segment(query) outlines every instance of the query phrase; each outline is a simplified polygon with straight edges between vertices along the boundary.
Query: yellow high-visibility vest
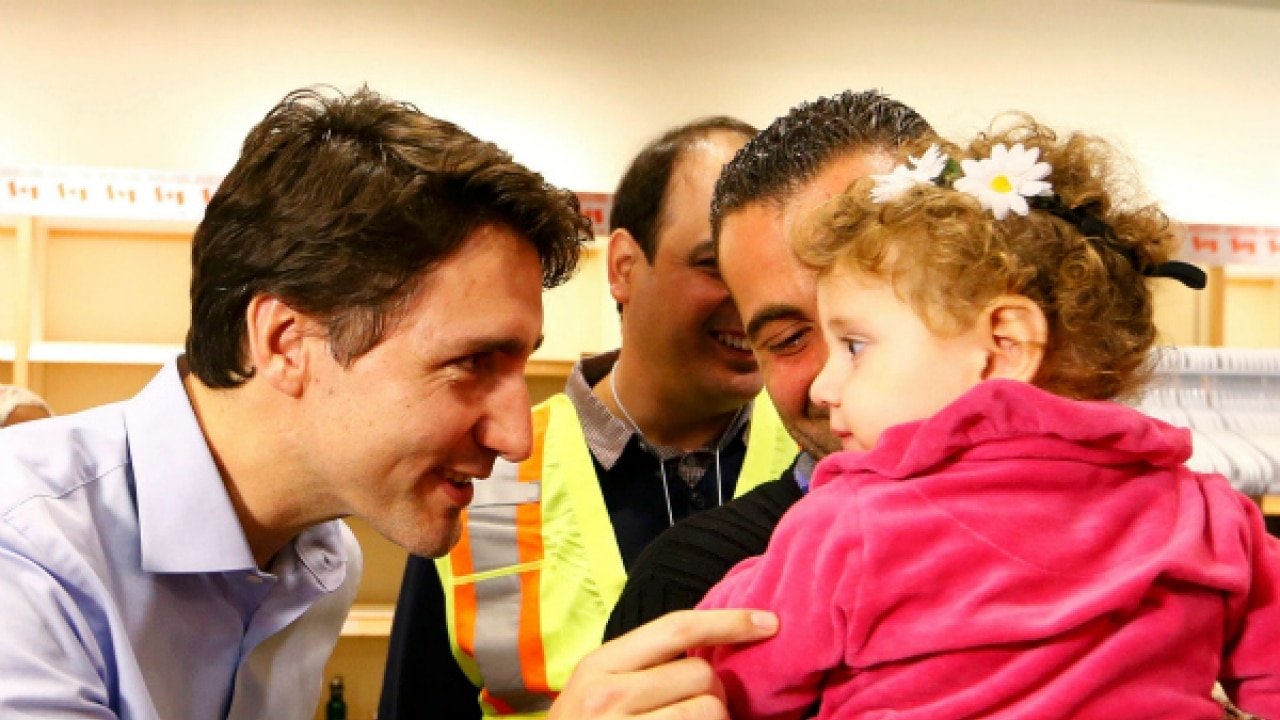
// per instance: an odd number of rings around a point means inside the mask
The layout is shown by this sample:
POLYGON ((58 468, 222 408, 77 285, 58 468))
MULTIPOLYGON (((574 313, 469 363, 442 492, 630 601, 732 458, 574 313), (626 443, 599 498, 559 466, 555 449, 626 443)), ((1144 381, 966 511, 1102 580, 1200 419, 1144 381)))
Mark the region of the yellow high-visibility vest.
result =
MULTIPOLYGON (((435 560, 445 593, 451 645, 460 667, 482 690, 479 701, 485 715, 512 718, 542 718, 580 660, 599 645, 605 625, 626 581, 625 569, 585 437, 574 406, 567 396, 559 393, 533 409, 534 448, 531 457, 517 465, 499 459, 490 478, 475 483, 475 498, 463 514, 461 539, 449 555, 435 560)), ((780 475, 791 463, 799 450, 764 393, 755 400, 745 456, 734 494, 740 495, 780 475)))

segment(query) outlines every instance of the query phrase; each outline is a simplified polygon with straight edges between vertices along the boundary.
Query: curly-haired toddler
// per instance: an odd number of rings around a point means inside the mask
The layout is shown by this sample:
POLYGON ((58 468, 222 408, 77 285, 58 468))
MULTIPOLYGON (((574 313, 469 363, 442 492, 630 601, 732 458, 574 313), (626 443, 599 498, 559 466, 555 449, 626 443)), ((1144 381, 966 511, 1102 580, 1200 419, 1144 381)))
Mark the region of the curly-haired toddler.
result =
POLYGON ((1155 337, 1151 284, 1164 277, 1203 287, 1204 273, 1172 258, 1180 242, 1164 213, 1141 198, 1110 145, 1086 134, 1058 135, 1022 115, 960 146, 934 139, 906 149, 893 172, 857 182, 795 231, 796 256, 817 270, 820 321, 830 355, 810 394, 830 411, 831 426, 844 448, 818 465, 810 494, 784 516, 765 555, 740 563, 699 606, 767 608, 781 616, 780 634, 757 645, 700 650, 723 679, 733 718, 799 718, 816 710, 819 718, 960 718, 1111 719, 1123 717, 1218 720, 1224 711, 1209 693, 1217 679, 1244 710, 1280 719, 1280 552, 1255 505, 1218 476, 1197 474, 1183 466, 1191 451, 1190 434, 1115 402, 1137 394, 1150 373, 1155 337))

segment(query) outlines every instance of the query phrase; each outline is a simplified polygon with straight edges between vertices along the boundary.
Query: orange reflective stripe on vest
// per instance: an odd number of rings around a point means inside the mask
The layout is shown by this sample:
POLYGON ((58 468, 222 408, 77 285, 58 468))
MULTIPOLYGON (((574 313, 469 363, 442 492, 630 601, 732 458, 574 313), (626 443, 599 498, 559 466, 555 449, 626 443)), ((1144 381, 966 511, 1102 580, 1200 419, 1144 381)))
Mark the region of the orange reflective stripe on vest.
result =
MULTIPOLYGON (((484 716, 538 717, 546 712, 578 661, 595 647, 625 581, 625 570, 585 436, 572 402, 562 393, 533 408, 533 456, 518 465, 499 460, 490 479, 475 482, 474 501, 462 517, 462 537, 448 558, 437 560, 450 608, 451 633, 460 667, 483 688, 479 699, 484 716)), ((790 463, 797 449, 774 409, 762 395, 754 407, 745 456, 735 492, 737 496, 780 474, 790 463)))
POLYGON ((485 681, 481 699, 501 715, 545 712, 557 694, 548 687, 540 614, 540 589, 543 552, 541 506, 532 490, 540 486, 543 442, 549 412, 544 411, 533 414, 534 446, 532 457, 515 466, 499 461, 492 477, 476 486, 483 487, 486 498, 463 512, 461 539, 449 557, 454 581, 456 635, 459 648, 473 658, 485 681), (512 653, 511 640, 517 638, 517 652, 512 653), (515 569, 490 576, 485 573, 515 569))

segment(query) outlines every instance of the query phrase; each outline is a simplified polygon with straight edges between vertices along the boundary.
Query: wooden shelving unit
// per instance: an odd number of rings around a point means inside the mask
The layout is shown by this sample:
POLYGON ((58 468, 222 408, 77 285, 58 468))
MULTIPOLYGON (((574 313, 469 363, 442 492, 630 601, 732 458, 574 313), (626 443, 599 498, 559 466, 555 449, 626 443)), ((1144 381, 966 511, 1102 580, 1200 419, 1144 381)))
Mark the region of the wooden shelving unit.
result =
POLYGON ((33 363, 47 363, 101 365, 162 365, 182 353, 183 347, 179 344, 149 343, 123 343, 57 341, 31 343, 27 359, 33 363))
POLYGON ((1260 502, 1263 513, 1267 515, 1276 516, 1280 516, 1280 496, 1264 496, 1260 502))
POLYGON ((394 603, 355 604, 348 615, 341 632, 343 637, 388 637, 390 634, 395 605, 394 603))

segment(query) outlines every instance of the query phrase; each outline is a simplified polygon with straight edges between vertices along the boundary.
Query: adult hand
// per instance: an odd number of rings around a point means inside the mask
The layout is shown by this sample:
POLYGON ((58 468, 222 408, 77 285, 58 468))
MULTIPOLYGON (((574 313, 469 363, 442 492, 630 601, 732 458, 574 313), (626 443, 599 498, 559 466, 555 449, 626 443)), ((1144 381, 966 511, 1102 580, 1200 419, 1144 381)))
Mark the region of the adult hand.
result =
POLYGON ((748 610, 692 610, 671 613, 603 645, 581 661, 549 713, 548 720, 601 720, 630 718, 642 715, 651 720, 728 720, 722 685, 708 664, 702 659, 682 657, 688 649, 713 645, 754 641, 770 637, 778 630, 778 620, 772 613, 748 610))

